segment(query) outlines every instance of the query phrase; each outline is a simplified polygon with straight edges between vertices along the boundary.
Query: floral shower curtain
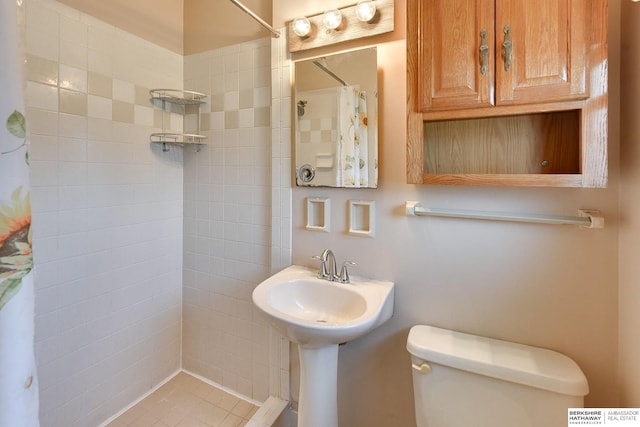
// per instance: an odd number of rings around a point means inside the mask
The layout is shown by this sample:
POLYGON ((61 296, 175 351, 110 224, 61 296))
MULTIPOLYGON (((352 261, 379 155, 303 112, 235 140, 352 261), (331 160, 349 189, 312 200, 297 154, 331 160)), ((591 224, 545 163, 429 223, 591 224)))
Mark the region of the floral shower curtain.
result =
POLYGON ((367 97, 366 93, 353 86, 338 87, 338 111, 337 115, 338 141, 337 154, 338 162, 337 185, 348 187, 365 187, 369 185, 369 151, 368 134, 367 97))
POLYGON ((31 246, 31 219, 29 189, 28 145, 24 105, 18 20, 23 21, 22 0, 1 0, 0 5, 0 100, 0 426, 12 426, 29 427, 38 426, 38 392, 34 353, 34 289, 31 246))

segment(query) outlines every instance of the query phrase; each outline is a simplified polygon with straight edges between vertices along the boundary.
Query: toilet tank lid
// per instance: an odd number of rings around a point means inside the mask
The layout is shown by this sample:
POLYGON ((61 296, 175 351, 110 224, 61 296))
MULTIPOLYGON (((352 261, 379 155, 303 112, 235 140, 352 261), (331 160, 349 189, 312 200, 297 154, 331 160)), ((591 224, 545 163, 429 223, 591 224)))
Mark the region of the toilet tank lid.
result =
POLYGON ((585 375, 574 361, 567 356, 551 350, 447 330, 425 325, 411 327, 407 342, 407 349, 414 356, 425 361, 495 378, 572 396, 583 396, 589 393, 588 384, 585 375))

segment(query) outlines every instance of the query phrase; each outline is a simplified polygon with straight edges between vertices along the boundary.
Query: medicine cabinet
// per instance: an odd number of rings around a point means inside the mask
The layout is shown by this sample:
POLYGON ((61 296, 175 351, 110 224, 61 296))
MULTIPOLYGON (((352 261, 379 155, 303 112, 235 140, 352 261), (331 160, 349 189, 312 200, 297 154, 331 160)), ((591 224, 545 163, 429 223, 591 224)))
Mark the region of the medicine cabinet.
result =
POLYGON ((376 188, 378 178, 377 49, 373 47, 296 61, 294 65, 295 69, 294 98, 295 177, 297 186, 315 186, 357 188, 376 188))

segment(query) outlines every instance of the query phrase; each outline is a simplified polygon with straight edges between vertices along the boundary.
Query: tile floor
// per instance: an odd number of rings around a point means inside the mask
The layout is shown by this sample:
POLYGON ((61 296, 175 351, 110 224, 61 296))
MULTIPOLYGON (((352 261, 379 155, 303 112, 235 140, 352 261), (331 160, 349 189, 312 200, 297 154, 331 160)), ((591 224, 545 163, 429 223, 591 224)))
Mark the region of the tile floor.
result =
POLYGON ((157 390, 106 426, 109 427, 244 427, 259 407, 252 404, 204 382, 184 372, 180 372, 157 390))

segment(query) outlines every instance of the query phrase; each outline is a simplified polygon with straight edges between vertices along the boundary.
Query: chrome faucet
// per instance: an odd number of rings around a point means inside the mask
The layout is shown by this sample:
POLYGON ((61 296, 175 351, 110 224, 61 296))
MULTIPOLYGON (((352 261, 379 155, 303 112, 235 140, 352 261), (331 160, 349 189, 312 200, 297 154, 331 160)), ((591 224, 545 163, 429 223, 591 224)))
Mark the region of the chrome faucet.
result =
POLYGON ((337 270, 337 264, 334 253, 329 249, 325 249, 320 256, 313 256, 314 259, 318 259, 321 263, 320 270, 317 275, 318 278, 330 281, 335 281, 343 283, 350 283, 347 267, 349 265, 355 265, 355 262, 350 261, 346 261, 343 263, 339 276, 337 270))
POLYGON ((325 249, 319 258, 321 263, 321 268, 318 274, 318 278, 325 279, 330 281, 334 281, 337 276, 337 268, 334 253, 329 249, 325 249))

